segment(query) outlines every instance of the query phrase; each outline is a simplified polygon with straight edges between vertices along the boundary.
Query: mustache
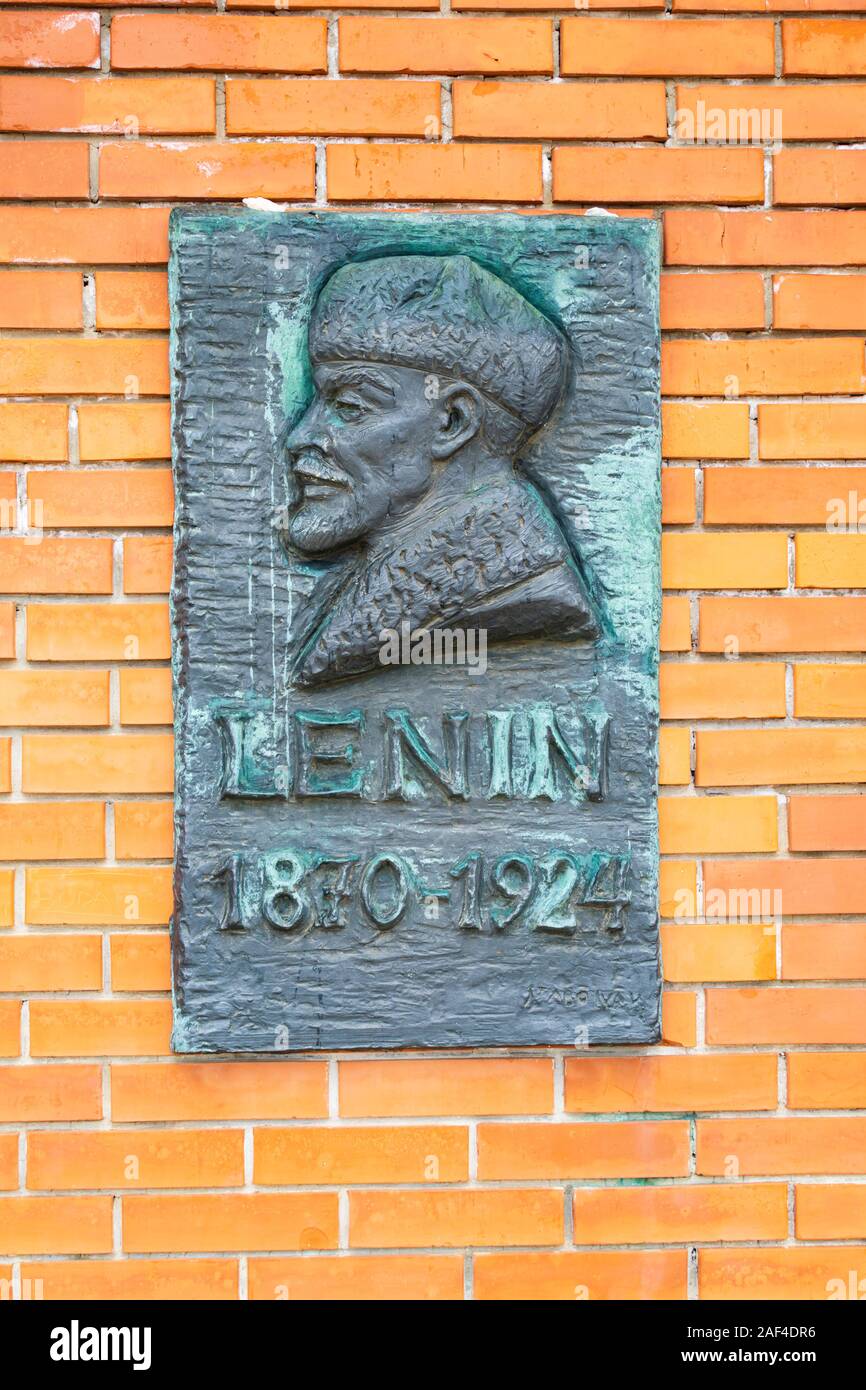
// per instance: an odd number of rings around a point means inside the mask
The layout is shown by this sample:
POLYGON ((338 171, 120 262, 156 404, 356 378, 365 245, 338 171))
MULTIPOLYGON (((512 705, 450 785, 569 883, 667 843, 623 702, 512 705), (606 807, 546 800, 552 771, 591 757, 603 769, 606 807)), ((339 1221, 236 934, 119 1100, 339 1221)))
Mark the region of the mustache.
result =
POLYGON ((346 489, 351 487, 353 481, 347 473, 329 460, 322 451, 314 447, 306 446, 300 449, 288 451, 290 469, 296 482, 302 486, 315 483, 346 489))

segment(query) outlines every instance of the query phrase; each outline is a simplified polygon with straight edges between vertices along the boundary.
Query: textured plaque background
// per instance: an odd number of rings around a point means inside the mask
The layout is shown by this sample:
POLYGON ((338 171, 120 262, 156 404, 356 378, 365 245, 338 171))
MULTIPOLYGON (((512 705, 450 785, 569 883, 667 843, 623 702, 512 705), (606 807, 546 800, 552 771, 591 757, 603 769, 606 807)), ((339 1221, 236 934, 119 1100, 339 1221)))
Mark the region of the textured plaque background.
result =
MULTIPOLYGON (((657 888, 657 638, 660 607, 659 552, 658 257, 657 224, 635 219, 558 216, 182 212, 170 216, 174 462, 177 498, 173 616, 177 752, 175 913, 173 918, 174 1046, 179 1052, 655 1041, 659 1035, 657 888), (589 645, 538 639, 491 647, 486 674, 450 667, 391 667, 309 691, 290 687, 289 661, 318 582, 309 566, 289 564, 275 525, 289 498, 282 439, 312 395, 306 338, 310 308, 325 279, 345 261, 411 253, 468 255, 508 282, 560 324, 570 339, 576 365, 563 408, 525 455, 525 474, 554 498, 604 617, 604 635, 589 645), (591 800, 558 772, 556 799, 486 798, 486 712, 537 708, 552 708, 572 737, 582 712, 604 710, 610 717, 608 784, 603 800, 591 800), (340 907, 343 925, 278 929, 257 913, 257 857, 285 849, 306 856, 357 856, 357 875, 378 852, 401 856, 412 875, 407 909, 395 926, 378 927, 360 905, 356 878, 340 907), (625 857, 625 907, 585 900, 570 904, 571 932, 532 929, 530 912, 501 931, 490 922, 489 906, 505 905, 489 881, 489 869, 502 855, 521 854, 536 861, 557 852, 625 857), (440 752, 443 711, 463 709, 471 714, 471 797, 452 801, 421 775, 409 803, 380 798, 383 711, 405 707, 440 752), (364 712, 363 763, 370 766, 369 796, 289 796, 296 710, 353 711, 364 712), (274 737, 258 737, 253 777, 273 795, 223 796, 225 754, 219 719, 242 710, 274 737), (448 874, 471 851, 483 855, 481 931, 456 925, 466 881, 448 874), (227 910, 228 882, 240 856, 245 866, 235 913, 227 910)), ((386 872, 377 891, 385 904, 390 880, 386 872)))

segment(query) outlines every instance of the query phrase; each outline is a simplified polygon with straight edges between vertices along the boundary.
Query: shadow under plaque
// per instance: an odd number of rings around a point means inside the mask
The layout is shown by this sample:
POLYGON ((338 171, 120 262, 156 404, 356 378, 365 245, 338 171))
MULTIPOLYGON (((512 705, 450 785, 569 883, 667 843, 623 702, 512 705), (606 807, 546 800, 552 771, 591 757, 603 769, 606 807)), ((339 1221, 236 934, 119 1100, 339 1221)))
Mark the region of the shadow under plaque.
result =
POLYGON ((649 1043, 659 1038, 657 779, 660 469, 657 225, 649 220, 503 214, 190 212, 171 213, 173 460, 177 503, 172 608, 177 753, 173 1048, 180 1052, 649 1043))

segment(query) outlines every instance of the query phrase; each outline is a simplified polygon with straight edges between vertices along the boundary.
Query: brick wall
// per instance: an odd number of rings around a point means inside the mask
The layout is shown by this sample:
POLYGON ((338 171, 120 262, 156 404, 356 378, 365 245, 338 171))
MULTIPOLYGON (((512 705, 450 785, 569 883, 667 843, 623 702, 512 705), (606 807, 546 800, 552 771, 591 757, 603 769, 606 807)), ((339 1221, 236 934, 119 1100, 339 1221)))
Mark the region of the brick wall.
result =
POLYGON ((855 2, 806 0, 681 0, 555 9, 542 0, 372 1, 290 13, 245 0, 159 5, 122 10, 0 6, 0 504, 0 1148, 0 1290, 51 1297, 806 1297, 866 1293, 866 923, 866 815, 857 784, 866 778, 866 535, 856 529, 866 489, 866 21, 855 2), (180 200, 255 196, 301 205, 480 206, 641 211, 664 220, 664 576, 662 785, 664 1042, 654 1049, 271 1060, 172 1060, 168 1048, 172 746, 166 598, 171 562, 166 278, 168 207, 180 200), (736 141, 741 109, 752 111, 754 145, 736 141))

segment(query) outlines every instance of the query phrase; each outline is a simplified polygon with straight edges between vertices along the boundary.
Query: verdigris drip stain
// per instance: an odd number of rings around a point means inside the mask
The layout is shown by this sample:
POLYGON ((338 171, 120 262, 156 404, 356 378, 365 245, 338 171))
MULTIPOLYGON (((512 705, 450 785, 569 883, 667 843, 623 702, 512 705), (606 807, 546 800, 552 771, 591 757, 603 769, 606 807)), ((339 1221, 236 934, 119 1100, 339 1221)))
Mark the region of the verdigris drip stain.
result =
POLYGON ((659 575, 658 233, 652 221, 562 216, 182 212, 171 213, 173 456, 177 499, 172 607, 177 752, 175 909, 173 922, 174 1046, 179 1052, 655 1042, 659 1035, 656 772, 659 575))

